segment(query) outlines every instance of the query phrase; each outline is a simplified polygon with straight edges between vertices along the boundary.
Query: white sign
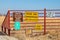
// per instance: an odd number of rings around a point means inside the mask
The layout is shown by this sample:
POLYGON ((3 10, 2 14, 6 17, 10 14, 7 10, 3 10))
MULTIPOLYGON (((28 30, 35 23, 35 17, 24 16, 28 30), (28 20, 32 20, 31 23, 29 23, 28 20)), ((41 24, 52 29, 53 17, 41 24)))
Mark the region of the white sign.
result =
POLYGON ((55 12, 48 12, 47 15, 47 17, 55 17, 55 12))

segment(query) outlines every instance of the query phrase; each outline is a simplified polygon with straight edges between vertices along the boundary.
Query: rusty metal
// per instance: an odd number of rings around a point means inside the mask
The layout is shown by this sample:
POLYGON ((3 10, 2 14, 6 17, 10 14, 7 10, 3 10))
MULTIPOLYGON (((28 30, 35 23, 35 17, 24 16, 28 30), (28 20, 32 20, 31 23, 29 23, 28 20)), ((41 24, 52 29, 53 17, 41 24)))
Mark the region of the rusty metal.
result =
POLYGON ((9 26, 8 32, 9 37, 10 35, 10 10, 8 10, 8 28, 9 26))
POLYGON ((44 34, 46 34, 46 9, 44 9, 44 34))
POLYGON ((4 33, 6 33, 6 28, 4 28, 4 33))
POLYGON ((2 32, 3 30, 3 25, 1 28, 2 32))

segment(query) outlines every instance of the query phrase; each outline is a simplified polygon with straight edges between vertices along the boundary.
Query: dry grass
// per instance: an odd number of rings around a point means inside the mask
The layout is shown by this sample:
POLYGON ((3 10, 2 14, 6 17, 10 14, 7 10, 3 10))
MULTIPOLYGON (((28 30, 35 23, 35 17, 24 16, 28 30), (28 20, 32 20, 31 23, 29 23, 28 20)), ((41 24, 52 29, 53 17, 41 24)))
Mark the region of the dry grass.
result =
POLYGON ((0 25, 1 25, 5 17, 6 16, 0 16, 0 25))
POLYGON ((0 16, 0 32, 1 30, 1 26, 4 20, 5 16, 0 16))

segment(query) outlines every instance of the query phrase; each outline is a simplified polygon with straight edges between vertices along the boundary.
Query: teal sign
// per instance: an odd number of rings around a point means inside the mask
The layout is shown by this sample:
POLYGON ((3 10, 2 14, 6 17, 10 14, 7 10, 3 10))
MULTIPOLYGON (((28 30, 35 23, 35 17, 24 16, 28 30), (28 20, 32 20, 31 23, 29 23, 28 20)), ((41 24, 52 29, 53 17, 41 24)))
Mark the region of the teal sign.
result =
POLYGON ((16 30, 20 30, 20 26, 21 26, 19 21, 16 21, 14 24, 14 29, 16 30))

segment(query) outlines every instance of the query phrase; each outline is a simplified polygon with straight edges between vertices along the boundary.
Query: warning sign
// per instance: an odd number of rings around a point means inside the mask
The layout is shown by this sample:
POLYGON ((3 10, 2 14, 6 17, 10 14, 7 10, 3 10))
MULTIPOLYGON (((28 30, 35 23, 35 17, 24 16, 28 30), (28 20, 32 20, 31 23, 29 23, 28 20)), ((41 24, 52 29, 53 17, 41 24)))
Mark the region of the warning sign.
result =
POLYGON ((38 30, 42 30, 42 25, 40 24, 36 24, 35 29, 38 30))
POLYGON ((33 22, 37 22, 38 20, 38 12, 26 11, 25 14, 25 21, 33 22))

